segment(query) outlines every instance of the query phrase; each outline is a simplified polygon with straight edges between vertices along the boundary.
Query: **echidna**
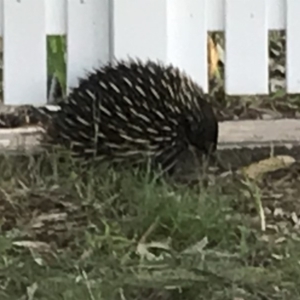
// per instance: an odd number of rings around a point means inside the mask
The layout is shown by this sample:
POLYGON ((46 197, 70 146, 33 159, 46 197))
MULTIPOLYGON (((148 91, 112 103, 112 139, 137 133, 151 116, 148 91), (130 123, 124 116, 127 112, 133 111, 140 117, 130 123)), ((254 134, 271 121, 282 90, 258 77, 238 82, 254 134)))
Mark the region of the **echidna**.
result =
POLYGON ((63 145, 70 149, 76 156, 122 163, 127 162, 138 164, 150 159, 152 165, 159 166, 166 171, 172 169, 178 160, 180 154, 190 146, 194 146, 206 155, 216 150, 218 139, 218 124, 212 108, 201 88, 187 75, 176 67, 148 60, 144 62, 137 60, 130 59, 126 61, 122 60, 107 65, 90 73, 86 78, 80 80, 79 86, 73 89, 66 100, 60 103, 57 112, 53 113, 46 107, 41 110, 52 116, 50 124, 46 131, 47 143, 63 145))

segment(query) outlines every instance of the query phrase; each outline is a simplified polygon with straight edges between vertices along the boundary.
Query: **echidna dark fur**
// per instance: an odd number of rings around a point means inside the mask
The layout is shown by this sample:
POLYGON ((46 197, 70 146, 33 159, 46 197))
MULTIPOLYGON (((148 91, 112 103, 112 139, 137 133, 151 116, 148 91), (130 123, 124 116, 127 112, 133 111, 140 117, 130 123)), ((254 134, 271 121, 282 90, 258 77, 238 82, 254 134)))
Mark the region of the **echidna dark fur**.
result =
MULTIPOLYGON (((109 64, 92 72, 85 78, 81 79, 79 85, 71 91, 66 101, 60 103, 58 112, 52 115, 50 125, 46 132, 47 142, 64 145, 73 151, 76 156, 121 163, 129 162, 134 164, 138 164, 150 159, 153 165, 159 166, 164 170, 171 170, 178 160, 181 153, 191 145, 206 154, 216 151, 218 139, 218 124, 212 108, 200 86, 194 82, 191 78, 178 68, 149 60, 145 62, 138 60, 129 59, 128 61, 117 61, 113 64, 109 64)), ((49 109, 45 108, 43 110, 50 113, 49 109)))

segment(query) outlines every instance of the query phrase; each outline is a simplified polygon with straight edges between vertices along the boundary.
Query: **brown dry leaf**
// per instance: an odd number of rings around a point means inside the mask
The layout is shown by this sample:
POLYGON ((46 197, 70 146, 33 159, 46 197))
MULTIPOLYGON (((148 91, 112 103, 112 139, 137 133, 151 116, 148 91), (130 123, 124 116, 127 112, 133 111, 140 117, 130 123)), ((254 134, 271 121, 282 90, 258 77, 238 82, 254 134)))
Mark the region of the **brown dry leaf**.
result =
POLYGON ((297 161, 293 158, 293 157, 285 155, 279 155, 277 156, 271 157, 252 164, 246 167, 242 168, 242 173, 251 179, 258 179, 263 175, 269 172, 277 171, 277 170, 289 167, 290 166, 297 161))
POLYGON ((219 56, 217 48, 212 39, 209 35, 208 37, 208 45, 207 43, 208 50, 207 48, 208 54, 209 73, 209 79, 213 78, 214 75, 218 73, 218 68, 219 56))

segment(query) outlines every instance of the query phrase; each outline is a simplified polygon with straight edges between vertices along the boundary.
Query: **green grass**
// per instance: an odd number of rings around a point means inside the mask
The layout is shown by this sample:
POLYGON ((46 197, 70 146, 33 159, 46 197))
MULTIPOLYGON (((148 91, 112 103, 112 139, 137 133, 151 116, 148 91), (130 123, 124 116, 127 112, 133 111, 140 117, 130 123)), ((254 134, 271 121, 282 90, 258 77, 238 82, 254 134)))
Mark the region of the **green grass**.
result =
POLYGON ((1 158, 0 163, 0 208, 1 220, 0 243, 0 299, 92 299, 236 299, 299 299, 300 286, 299 251, 299 241, 290 239, 283 243, 274 243, 272 236, 262 232, 252 223, 258 215, 249 208, 254 202, 249 186, 232 179, 218 182, 206 188, 200 184, 192 188, 133 172, 94 168, 85 172, 69 160, 60 164, 57 157, 49 155, 41 158, 1 158), (269 235, 269 241, 262 238, 269 235))

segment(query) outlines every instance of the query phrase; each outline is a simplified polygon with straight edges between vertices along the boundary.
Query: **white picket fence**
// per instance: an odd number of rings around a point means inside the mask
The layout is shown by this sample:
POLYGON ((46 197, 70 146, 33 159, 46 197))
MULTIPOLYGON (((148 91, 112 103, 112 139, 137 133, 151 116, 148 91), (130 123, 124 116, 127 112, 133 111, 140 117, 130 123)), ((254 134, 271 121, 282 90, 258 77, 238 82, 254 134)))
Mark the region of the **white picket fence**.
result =
POLYGON ((286 29, 287 41, 286 80, 288 93, 300 93, 300 0, 114 0, 0 0, 0 31, 3 38, 4 66, 4 103, 17 105, 24 104, 43 105, 46 101, 47 62, 46 35, 67 35, 67 83, 69 87, 76 85, 78 77, 92 68, 115 58, 138 57, 142 59, 151 58, 173 63, 184 69, 207 91, 208 87, 207 68, 207 31, 226 31, 225 81, 227 94, 269 94, 268 77, 268 30, 286 29))

